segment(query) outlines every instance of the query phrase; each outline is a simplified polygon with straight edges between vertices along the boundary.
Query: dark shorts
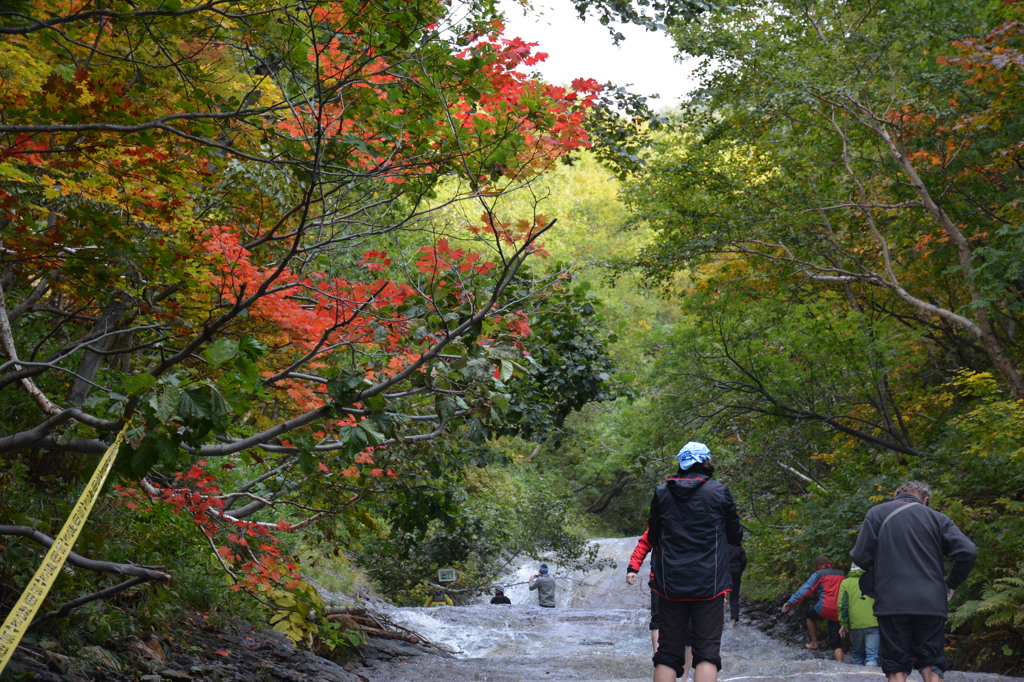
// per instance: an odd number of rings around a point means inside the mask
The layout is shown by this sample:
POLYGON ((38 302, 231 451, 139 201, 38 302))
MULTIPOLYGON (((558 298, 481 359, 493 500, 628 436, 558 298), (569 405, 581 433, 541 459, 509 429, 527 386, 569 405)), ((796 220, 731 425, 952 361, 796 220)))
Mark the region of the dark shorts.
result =
MULTIPOLYGON (((651 594, 651 617, 649 627, 650 630, 660 630, 659 605, 659 597, 657 593, 652 591, 651 594)), ((687 631, 686 640, 686 644, 688 647, 692 637, 692 620, 687 631)))
POLYGON ((664 665, 674 668, 677 677, 681 676, 685 662, 685 649, 688 644, 692 647, 692 666, 705 661, 713 663, 720 671, 721 667, 720 646, 723 628, 723 596, 705 601, 673 601, 659 598, 660 633, 657 652, 653 658, 654 665, 664 665))
POLYGON ((946 665, 944 654, 945 632, 946 617, 941 616, 906 615, 908 616, 877 616, 880 639, 879 650, 879 660, 884 674, 909 673, 914 669, 920 670, 926 667, 930 667, 941 676, 945 673, 946 665))
MULTIPOLYGON (((840 634, 840 623, 837 621, 828 620, 828 626, 827 645, 828 649, 833 650, 842 647, 842 640, 840 634)), ((820 612, 814 607, 807 609, 807 617, 820 620, 824 619, 820 612)))

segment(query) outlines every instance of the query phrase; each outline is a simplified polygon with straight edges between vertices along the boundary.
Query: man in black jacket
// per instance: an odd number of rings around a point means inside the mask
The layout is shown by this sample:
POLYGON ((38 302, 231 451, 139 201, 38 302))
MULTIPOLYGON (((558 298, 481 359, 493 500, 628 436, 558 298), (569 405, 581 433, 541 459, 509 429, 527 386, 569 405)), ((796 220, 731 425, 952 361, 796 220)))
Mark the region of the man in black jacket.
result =
POLYGON ((501 604, 510 605, 511 603, 510 599, 505 595, 502 587, 496 587, 494 591, 494 595, 490 601, 490 604, 501 604))
POLYGON ((945 670, 944 635, 948 601, 973 568, 978 549, 947 516, 930 508, 931 490, 926 483, 912 481, 899 485, 894 500, 874 506, 867 513, 850 556, 857 565, 874 574, 875 603, 874 611, 879 623, 881 666, 890 682, 904 682, 913 668, 919 669, 925 682, 941 682, 945 670), (953 560, 952 570, 946 577, 943 563, 946 556, 953 560))
POLYGON ((651 565, 653 576, 652 590, 659 595, 660 631, 657 651, 654 657, 654 682, 673 682, 684 670, 688 627, 692 626, 690 641, 695 682, 714 682, 721 667, 720 647, 723 625, 723 598, 731 589, 729 565, 729 545, 741 545, 743 532, 735 504, 727 487, 711 478, 714 470, 708 448, 702 443, 690 442, 678 453, 679 471, 656 488, 648 522, 648 539, 654 548, 651 565))

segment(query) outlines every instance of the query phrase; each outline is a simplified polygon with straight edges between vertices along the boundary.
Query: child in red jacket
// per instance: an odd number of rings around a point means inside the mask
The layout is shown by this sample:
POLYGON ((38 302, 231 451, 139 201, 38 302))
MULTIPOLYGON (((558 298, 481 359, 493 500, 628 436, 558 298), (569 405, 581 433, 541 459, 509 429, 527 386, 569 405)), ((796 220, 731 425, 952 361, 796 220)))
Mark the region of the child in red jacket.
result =
POLYGON ((828 645, 833 651, 834 660, 843 662, 843 654, 838 613, 838 594, 840 585, 845 578, 843 572, 838 570, 826 556, 817 556, 814 562, 815 570, 808 579, 781 608, 782 612, 786 613, 795 605, 812 594, 817 597, 815 604, 807 609, 807 626, 811 641, 805 648, 818 650, 817 620, 822 619, 828 620, 828 645))

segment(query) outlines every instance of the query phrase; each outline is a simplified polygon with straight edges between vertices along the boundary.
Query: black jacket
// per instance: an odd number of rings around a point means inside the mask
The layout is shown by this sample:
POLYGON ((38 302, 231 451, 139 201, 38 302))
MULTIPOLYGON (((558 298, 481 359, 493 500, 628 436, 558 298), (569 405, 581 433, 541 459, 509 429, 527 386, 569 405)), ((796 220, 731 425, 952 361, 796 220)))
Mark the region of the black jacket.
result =
POLYGON ((945 616, 947 612, 946 587, 955 588, 967 578, 975 563, 977 548, 947 516, 924 505, 914 495, 904 494, 870 509, 865 518, 850 556, 857 565, 864 569, 874 569, 876 597, 874 612, 876 616, 905 615, 922 615, 945 616), (912 505, 890 518, 879 536, 879 528, 886 517, 894 510, 905 505, 912 505), (945 576, 944 557, 950 557, 954 562, 949 575, 945 576))
POLYGON ((704 474, 681 472, 657 487, 651 506, 648 537, 653 549, 651 566, 654 574, 652 589, 662 597, 671 600, 705 600, 717 597, 730 589, 729 545, 741 545, 743 532, 735 504, 727 487, 704 474))

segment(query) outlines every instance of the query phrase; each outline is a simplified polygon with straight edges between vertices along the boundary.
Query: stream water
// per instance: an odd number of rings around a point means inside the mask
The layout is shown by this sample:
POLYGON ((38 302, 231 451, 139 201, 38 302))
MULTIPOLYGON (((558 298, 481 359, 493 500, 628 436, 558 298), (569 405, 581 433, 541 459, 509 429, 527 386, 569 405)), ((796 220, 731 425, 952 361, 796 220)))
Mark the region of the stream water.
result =
MULTIPOLYGON (((557 608, 538 608, 535 593, 529 592, 525 582, 536 569, 536 563, 523 566, 506 580, 506 593, 512 601, 511 607, 478 603, 469 606, 396 609, 390 616, 397 622, 450 650, 451 656, 419 656, 395 660, 359 672, 369 681, 525 682, 535 680, 585 680, 609 682, 650 680, 652 670, 649 619, 649 591, 645 584, 626 585, 624 569, 637 538, 599 540, 602 555, 613 562, 606 570, 583 574, 561 571, 553 564, 549 564, 558 583, 557 608)), ((823 652, 815 652, 773 640, 741 617, 738 627, 725 626, 722 644, 723 668, 719 676, 720 681, 861 682, 885 680, 879 668, 836 663, 823 652)), ((988 674, 947 671, 945 682, 1024 682, 1024 679, 988 674)), ((910 679, 921 680, 916 671, 910 679)))

